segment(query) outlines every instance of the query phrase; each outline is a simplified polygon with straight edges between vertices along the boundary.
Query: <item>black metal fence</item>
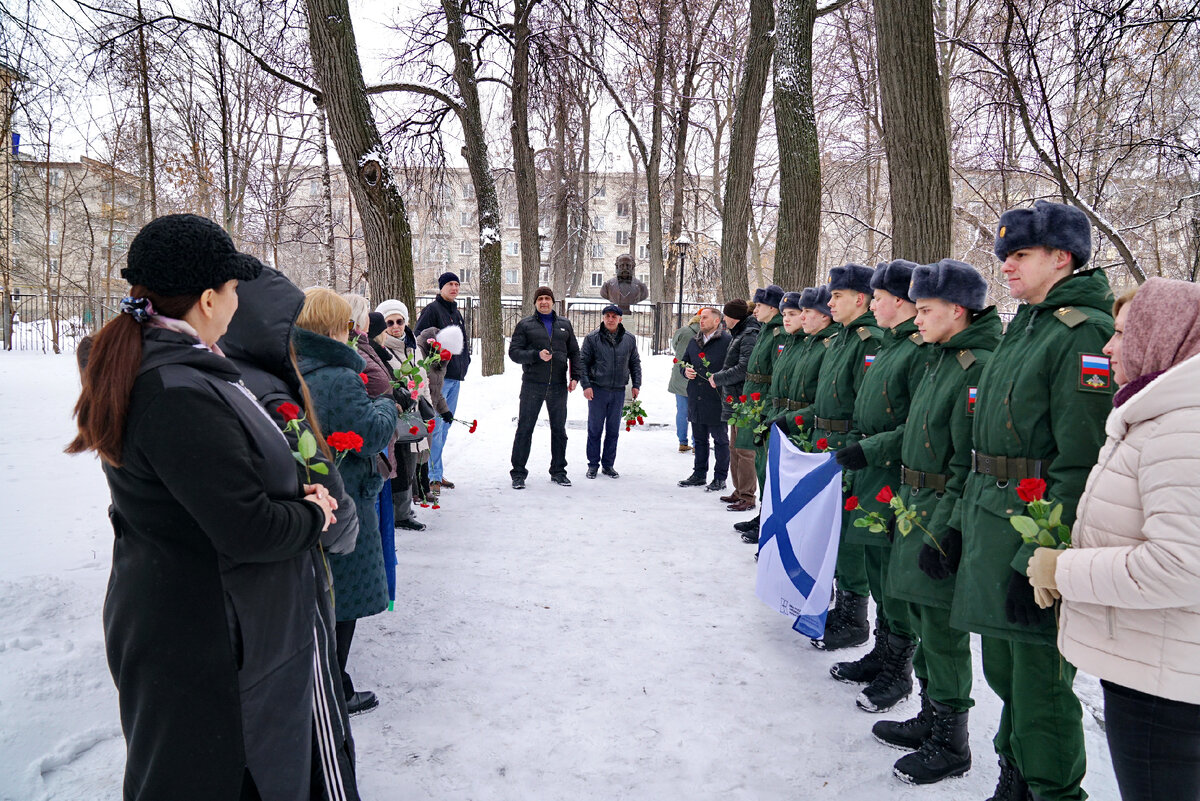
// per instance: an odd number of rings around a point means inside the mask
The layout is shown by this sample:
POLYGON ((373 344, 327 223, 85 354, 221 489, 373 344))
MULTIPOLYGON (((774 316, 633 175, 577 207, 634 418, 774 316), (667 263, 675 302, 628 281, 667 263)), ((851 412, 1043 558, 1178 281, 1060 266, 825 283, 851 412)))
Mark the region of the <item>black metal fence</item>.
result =
POLYGON ((120 297, 96 297, 84 295, 37 295, 16 294, 4 295, 0 303, 0 348, 7 350, 25 350, 60 353, 74 351, 80 339, 96 330, 118 313, 120 297))

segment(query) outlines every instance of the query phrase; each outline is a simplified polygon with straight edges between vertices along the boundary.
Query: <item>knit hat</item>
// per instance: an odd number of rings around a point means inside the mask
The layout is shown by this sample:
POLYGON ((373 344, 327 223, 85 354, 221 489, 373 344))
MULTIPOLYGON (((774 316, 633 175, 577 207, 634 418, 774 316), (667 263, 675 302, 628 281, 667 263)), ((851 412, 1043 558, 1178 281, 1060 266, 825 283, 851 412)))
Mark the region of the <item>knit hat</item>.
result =
POLYGON ((974 310, 980 310, 986 306, 987 282, 973 266, 953 259, 944 259, 936 263, 917 266, 912 272, 908 294, 914 301, 926 298, 936 298, 974 310))
POLYGON ((602 309, 602 315, 611 313, 615 314, 619 316, 623 316, 623 312, 621 308, 614 304, 609 304, 602 309))
MULTIPOLYGON (((793 309, 798 311, 802 308, 800 304, 802 293, 798 292, 789 292, 784 294, 779 307, 781 311, 789 309, 793 309)), ((805 292, 810 291, 806 289, 805 292)))
POLYGON ((461 283, 457 274, 448 271, 442 274, 437 278, 439 290, 444 287, 446 283, 452 282, 461 283))
POLYGON ((726 303, 723 308, 723 315, 732 319, 743 320, 750 315, 750 308, 748 303, 743 299, 737 298, 726 303))
POLYGON ((848 263, 840 267, 831 268, 828 286, 830 291, 843 290, 855 291, 868 295, 872 294, 871 279, 874 272, 871 268, 855 263, 848 263))
POLYGON ((761 290, 763 294, 760 300, 756 292, 755 302, 764 304, 778 309, 784 294, 784 290, 776 284, 771 284, 761 290))
POLYGON ((535 304, 540 296, 549 296, 552 301, 555 299, 553 291, 549 286, 539 286, 535 292, 533 298, 535 304))
POLYGON ((388 299, 378 304, 375 310, 385 317, 392 314, 398 314, 402 316, 407 324, 410 319, 407 306, 401 301, 394 299, 388 299))
POLYGON ((881 289, 898 298, 912 302, 908 292, 913 270, 918 266, 913 262, 901 259, 897 259, 890 262, 879 264, 871 277, 870 284, 872 290, 881 289))
POLYGON ((827 285, 823 285, 815 288, 807 288, 801 293, 801 297, 798 305, 800 309, 811 309, 821 314, 832 318, 832 314, 828 304, 831 297, 831 292, 827 285))
POLYGON ((1080 267, 1087 263, 1091 254, 1091 224, 1086 215, 1075 207, 1038 199, 1032 208, 1010 209, 1002 214, 999 221, 993 250, 999 260, 1004 261, 1011 252, 1031 247, 1042 246, 1068 251, 1075 256, 1080 267))
POLYGON ((264 266, 256 257, 238 251, 228 233, 212 220, 194 214, 174 214, 160 217, 145 225, 136 235, 129 248, 126 268, 122 269, 121 276, 132 285, 140 285, 158 294, 169 297, 202 293, 206 289, 216 289, 232 279, 247 281, 257 278, 264 266))
POLYGON ((368 313, 368 329, 367 333, 369 338, 373 339, 386 330, 386 324, 384 315, 376 311, 368 313))

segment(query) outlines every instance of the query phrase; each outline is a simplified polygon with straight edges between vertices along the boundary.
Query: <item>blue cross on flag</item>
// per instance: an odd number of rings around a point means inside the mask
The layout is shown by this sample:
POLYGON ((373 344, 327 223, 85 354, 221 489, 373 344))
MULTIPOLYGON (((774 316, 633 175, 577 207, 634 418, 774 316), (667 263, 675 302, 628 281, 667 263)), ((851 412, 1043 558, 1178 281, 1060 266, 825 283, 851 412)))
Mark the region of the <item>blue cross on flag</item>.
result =
POLYGON ((830 452, 806 453, 785 438, 777 426, 771 426, 766 482, 762 504, 756 593, 761 600, 782 614, 797 617, 793 627, 799 633, 815 638, 822 638, 832 590, 840 536, 842 508, 841 469, 830 452))

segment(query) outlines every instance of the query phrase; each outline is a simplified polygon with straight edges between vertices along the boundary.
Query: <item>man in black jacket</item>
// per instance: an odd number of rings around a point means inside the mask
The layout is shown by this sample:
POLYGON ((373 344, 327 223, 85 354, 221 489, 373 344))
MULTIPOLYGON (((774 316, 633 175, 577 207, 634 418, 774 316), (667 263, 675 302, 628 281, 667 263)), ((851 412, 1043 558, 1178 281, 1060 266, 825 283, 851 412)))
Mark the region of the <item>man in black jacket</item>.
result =
POLYGON ((688 344, 684 356, 676 366, 688 381, 688 418, 693 427, 695 453, 693 475, 679 482, 679 486, 705 486, 707 479, 709 448, 708 437, 712 438, 716 461, 712 481, 707 483, 706 491, 720 491, 725 489, 730 457, 728 431, 722 419, 722 395, 709 381, 714 372, 722 368, 731 336, 721 328, 722 318, 721 312, 711 306, 700 310, 700 331, 688 344))
POLYGON ((587 450, 588 465, 587 478, 595 479, 599 467, 605 475, 615 479, 618 475, 614 468, 615 457, 624 400, 624 387, 632 380, 632 399, 638 398, 641 381, 641 364, 634 336, 626 331, 621 322, 623 314, 619 306, 611 303, 602 310, 603 322, 599 328, 585 337, 581 352, 582 371, 581 382, 585 398, 589 401, 587 450), (601 455, 601 434, 604 439, 601 455))
MULTIPOLYGON (((466 328, 463 316, 457 306, 456 299, 459 293, 460 284, 458 276, 451 271, 438 276, 439 294, 421 311, 414 331, 421 331, 433 327, 439 330, 451 325, 459 326, 464 331, 464 346, 461 353, 452 357, 447 365, 442 392, 452 417, 456 411, 461 382, 466 378, 471 358, 471 337, 466 328)), ((430 443, 429 478, 431 490, 452 489, 456 486, 443 477, 442 453, 451 423, 437 418, 430 443)))
POLYGON ((543 402, 546 406, 551 428, 551 481, 562 486, 572 485, 566 473, 566 436, 567 393, 574 390, 579 378, 579 346, 570 322, 553 311, 554 296, 550 288, 542 285, 534 295, 535 313, 518 322, 510 340, 509 357, 524 367, 518 421, 511 457, 512 468, 510 472, 513 489, 524 489, 528 472, 526 468, 534 428, 543 402))

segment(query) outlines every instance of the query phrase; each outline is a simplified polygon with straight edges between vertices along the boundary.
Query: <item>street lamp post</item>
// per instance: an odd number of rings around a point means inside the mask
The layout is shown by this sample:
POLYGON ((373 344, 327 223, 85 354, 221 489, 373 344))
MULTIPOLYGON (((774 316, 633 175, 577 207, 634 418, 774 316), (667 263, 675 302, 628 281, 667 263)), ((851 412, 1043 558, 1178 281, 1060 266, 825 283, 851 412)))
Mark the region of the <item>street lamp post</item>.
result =
POLYGON ((677 329, 682 327, 682 312, 684 277, 684 272, 687 250, 693 244, 686 232, 682 232, 674 244, 679 255, 679 283, 677 317, 677 329))

